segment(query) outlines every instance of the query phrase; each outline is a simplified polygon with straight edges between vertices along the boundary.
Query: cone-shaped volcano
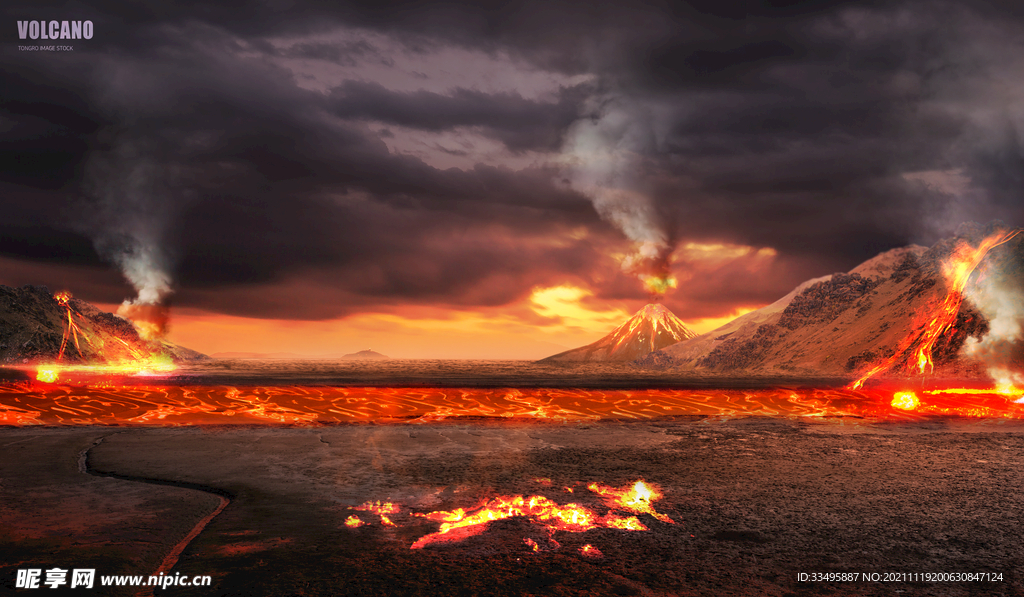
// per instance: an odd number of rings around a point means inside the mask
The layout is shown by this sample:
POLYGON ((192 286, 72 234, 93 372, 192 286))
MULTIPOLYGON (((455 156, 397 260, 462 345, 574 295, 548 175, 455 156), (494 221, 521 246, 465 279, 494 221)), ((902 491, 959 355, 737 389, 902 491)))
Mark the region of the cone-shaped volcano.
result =
POLYGON ((654 351, 696 336, 685 324, 663 305, 651 303, 645 306, 624 323, 609 334, 594 343, 548 357, 542 361, 632 361, 654 351))

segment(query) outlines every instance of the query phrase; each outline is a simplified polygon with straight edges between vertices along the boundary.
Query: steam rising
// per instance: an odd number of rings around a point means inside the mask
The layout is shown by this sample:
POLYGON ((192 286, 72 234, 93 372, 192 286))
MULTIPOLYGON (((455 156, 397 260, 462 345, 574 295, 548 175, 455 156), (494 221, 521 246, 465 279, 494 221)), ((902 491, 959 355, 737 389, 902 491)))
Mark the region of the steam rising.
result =
POLYGON ((639 277, 653 294, 659 296, 676 284, 670 274, 671 256, 677 242, 642 182, 642 174, 645 168, 645 157, 658 145, 656 109, 624 96, 605 95, 591 100, 587 108, 592 117, 579 120, 570 130, 564 150, 570 169, 572 186, 589 197, 599 215, 614 225, 636 244, 635 253, 625 258, 622 263, 623 270, 639 277))
MULTIPOLYGON (((1019 276, 1012 273, 1021 266, 1011 258, 994 263, 990 260, 986 262, 978 280, 967 292, 967 296, 989 321, 990 330, 980 341, 970 336, 964 347, 964 354, 986 364, 990 375, 1001 388, 1024 385, 1024 294, 1024 286, 1019 276)), ((1019 240, 1006 248, 1011 252, 1014 246, 1019 246, 1019 240)))
POLYGON ((125 299, 117 314, 132 320, 144 338, 155 339, 165 336, 167 323, 166 299, 171 292, 170 258, 165 249, 165 228, 170 207, 171 183, 174 179, 172 168, 158 165, 142 142, 119 140, 111 151, 93 154, 88 165, 88 172, 94 205, 92 233, 98 253, 118 266, 138 294, 132 299, 125 299))

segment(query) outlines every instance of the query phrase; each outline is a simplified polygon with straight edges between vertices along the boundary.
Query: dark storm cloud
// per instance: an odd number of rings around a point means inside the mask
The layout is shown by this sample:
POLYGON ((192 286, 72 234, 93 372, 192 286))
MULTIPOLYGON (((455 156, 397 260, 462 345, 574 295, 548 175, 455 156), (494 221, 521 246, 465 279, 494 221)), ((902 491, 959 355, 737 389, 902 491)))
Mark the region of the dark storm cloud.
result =
MULTIPOLYGON (((554 162, 560 148, 584 127, 617 118, 613 134, 649 131, 631 150, 627 186, 648 196, 659 225, 682 241, 726 242, 778 250, 778 264, 748 279, 740 266, 703 271, 702 290, 679 289, 676 300, 709 317, 715 294, 723 305, 770 302, 806 278, 848 269, 882 250, 951 233, 962 217, 1022 224, 1021 84, 1021 15, 1012 3, 976 6, 941 2, 705 2, 683 3, 368 3, 364 5, 308 2, 221 4, 100 2, 76 9, 96 23, 95 39, 63 57, 5 50, 0 101, 0 180, 4 185, 0 255, 27 260, 97 263, 97 253, 85 239, 123 214, 125 189, 142 196, 131 213, 160 219, 159 239, 174 272, 178 304, 259 316, 328 317, 378 304, 504 304, 540 285, 574 279, 592 285, 601 297, 644 296, 638 285, 630 290, 606 252, 619 238, 554 162), (589 76, 546 96, 457 85, 445 89, 396 89, 382 75, 396 72, 396 53, 430 57, 452 47, 510 59, 521 70, 589 76), (401 129, 459 136, 465 129, 497 141, 510 153, 547 152, 552 162, 518 170, 487 162, 456 170, 388 148, 401 129), (291 289, 299 278, 339 299, 327 305, 312 298, 219 302, 217 288, 291 289), (310 61, 363 70, 319 92, 301 87, 302 78, 280 61, 310 61), (967 191, 908 179, 916 171, 966 180, 967 191), (378 39, 329 39, 338 28, 374 32, 378 39), (120 200, 103 202, 104 185, 119 187, 120 200), (591 231, 583 241, 567 235, 581 226, 591 231)), ((66 17, 58 9, 8 7, 7 20, 66 17)), ((435 151, 467 157, 472 150, 447 145, 435 151)))
POLYGON ((480 127, 490 136, 494 136, 512 150, 539 149, 556 150, 562 145, 562 133, 580 116, 580 105, 588 93, 584 86, 561 90, 559 102, 529 101, 517 93, 485 93, 477 90, 457 88, 444 95, 422 90, 410 93, 393 92, 378 83, 359 81, 346 81, 342 86, 332 89, 328 102, 332 112, 342 118, 366 119, 426 130, 437 131, 463 126, 480 127))
MULTIPOLYGON (((564 271, 578 270, 595 257, 585 248, 549 247, 548 236, 560 237, 567 227, 596 221, 585 200, 558 184, 553 169, 544 166, 518 171, 482 164, 467 170, 434 168, 415 158, 394 154, 363 125, 331 115, 338 102, 295 86, 288 72, 256 60, 239 59, 223 45, 202 43, 209 27, 185 31, 156 26, 150 33, 151 44, 175 55, 170 59, 129 53, 78 58, 77 69, 24 59, 12 62, 15 76, 32 77, 38 90, 14 89, 27 99, 3 103, 15 133, 5 143, 17 160, 7 162, 3 177, 25 196, 49 190, 46 210, 8 195, 13 204, 2 248, 7 255, 39 260, 68 261, 68 255, 92 263, 96 255, 83 241, 82 232, 99 232, 103 252, 142 229, 166 253, 176 280, 176 302, 235 314, 286 317, 332 317, 363 305, 426 301, 457 305, 500 304, 521 296, 547 275, 536 266, 564 271), (346 289, 346 303, 322 303, 315 295, 295 296, 293 301, 217 302, 216 294, 191 291, 230 286, 268 287, 299 277, 315 279, 326 288, 346 289), (47 87, 63 88, 44 102, 31 102, 47 87), (40 229, 38 223, 47 219, 64 230, 40 229)), ((489 113, 485 96, 467 91, 460 98, 480 105, 475 123, 531 108, 532 103, 508 97, 489 113)), ((545 133, 557 139, 558 127, 529 130, 503 130, 512 144, 545 133)), ((528 118, 520 116, 513 126, 529 128, 528 118)))

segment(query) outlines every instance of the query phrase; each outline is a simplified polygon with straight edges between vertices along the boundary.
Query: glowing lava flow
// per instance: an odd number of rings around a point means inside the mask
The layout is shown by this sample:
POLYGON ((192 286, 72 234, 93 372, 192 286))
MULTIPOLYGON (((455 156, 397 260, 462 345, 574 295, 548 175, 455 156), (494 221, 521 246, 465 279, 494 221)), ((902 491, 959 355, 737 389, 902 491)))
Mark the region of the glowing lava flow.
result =
POLYGON ((971 275, 991 249, 1010 241, 1020 233, 1021 229, 997 232, 982 240, 978 247, 972 247, 965 242, 960 241, 942 267, 948 290, 942 303, 931 307, 927 312, 919 313, 916 318, 915 331, 908 335, 901 341, 892 357, 878 364, 850 385, 850 389, 860 389, 866 380, 879 373, 895 366, 908 349, 920 341, 918 347, 913 353, 918 372, 923 373, 933 371, 932 352, 938 340, 951 329, 956 319, 963 301, 963 293, 971 275))
POLYGON ((90 339, 73 320, 73 310, 69 303, 72 295, 66 291, 62 291, 54 294, 54 299, 65 309, 67 317, 67 325, 64 332, 61 345, 57 357, 58 362, 62 360, 69 338, 72 339, 79 356, 82 357, 81 349, 79 341, 79 333, 87 341, 91 343, 90 339))
POLYGON ((1024 388, 1016 388, 1012 386, 1002 386, 994 390, 988 389, 951 388, 932 390, 927 391, 928 394, 949 394, 972 395, 998 394, 1013 398, 1021 399, 1024 395, 1024 388))
MULTIPOLYGON (((88 383, 20 383, 0 384, 0 425, 117 425, 142 426, 391 424, 406 425, 457 423, 467 417, 488 424, 513 424, 536 422, 646 421, 682 417, 747 417, 846 418, 848 424, 905 417, 905 411, 894 412, 890 405, 896 387, 881 387, 855 391, 842 388, 683 390, 670 389, 608 390, 548 388, 479 388, 279 386, 230 387, 226 386, 163 385, 140 381, 134 376, 93 380, 88 383)), ((1018 390, 1005 389, 917 391, 919 396, 929 395, 924 413, 1003 419, 1024 419, 1024 404, 1007 398, 1022 397, 1018 390)))
POLYGON ((589 490, 604 497, 607 504, 611 507, 621 509, 638 514, 648 514, 663 522, 674 524, 671 518, 654 511, 651 503, 660 499, 662 495, 657 487, 646 484, 643 480, 637 480, 631 487, 618 489, 592 482, 588 487, 589 490))
POLYGON ((36 380, 45 383, 56 383, 64 378, 72 377, 140 375, 144 376, 173 371, 176 367, 168 356, 161 354, 145 354, 132 346, 120 338, 113 337, 121 345, 117 348, 128 356, 112 359, 114 351, 104 350, 104 344, 101 338, 95 342, 75 319, 76 315, 81 322, 86 319, 71 306, 72 294, 63 290, 54 295, 55 301, 65 310, 66 322, 64 333, 55 363, 44 364, 37 367, 36 380), (62 363, 69 341, 73 344, 80 358, 85 358, 81 348, 80 338, 88 342, 90 346, 106 354, 108 363, 102 364, 74 364, 62 363))
MULTIPOLYGON (((414 512, 414 516, 441 523, 440 528, 437 532, 423 536, 411 545, 411 549, 420 549, 430 544, 458 542, 485 531, 490 522, 515 517, 525 517, 535 524, 543 526, 550 534, 556 531, 578 533, 598 528, 611 528, 630 531, 645 531, 649 529, 634 516, 624 517, 609 511, 603 516, 599 516, 589 508, 576 503, 561 505, 546 497, 537 495, 531 496, 516 495, 512 496, 499 496, 485 501, 469 512, 461 508, 451 511, 438 511, 422 514, 414 512)), ((647 513, 664 522, 675 523, 668 517, 655 512, 649 502, 662 498, 661 493, 639 480, 632 485, 619 489, 592 482, 589 488, 603 497, 610 507, 634 513, 647 513)), ((541 548, 531 539, 526 541, 536 552, 541 548)), ((552 538, 548 541, 557 546, 552 538)))
POLYGON ((371 512, 379 516, 382 526, 398 526, 389 519, 388 515, 400 513, 400 507, 393 503, 376 501, 378 502, 368 502, 362 505, 351 509, 359 511, 366 511, 371 512))

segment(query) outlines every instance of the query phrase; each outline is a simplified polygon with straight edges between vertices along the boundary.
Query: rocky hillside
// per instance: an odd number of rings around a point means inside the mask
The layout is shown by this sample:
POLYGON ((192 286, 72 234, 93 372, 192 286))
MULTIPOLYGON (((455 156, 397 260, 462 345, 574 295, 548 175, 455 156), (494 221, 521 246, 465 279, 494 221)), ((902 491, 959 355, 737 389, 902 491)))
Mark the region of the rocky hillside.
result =
MULTIPOLYGON (((778 302, 744 316, 716 330, 656 352, 636 362, 640 365, 733 375, 737 373, 753 375, 856 377, 884 358, 896 357, 897 366, 887 373, 894 376, 909 372, 912 351, 917 344, 895 355, 902 340, 924 325, 920 315, 929 305, 939 304, 948 292, 941 265, 951 254, 958 239, 946 239, 929 248, 912 246, 883 253, 850 271, 806 282, 778 302)), ((969 300, 963 302, 951 331, 942 336, 932 352, 936 374, 960 377, 984 376, 984 366, 959 356, 968 337, 981 338, 989 331, 988 321, 969 300)), ((991 254, 989 259, 1019 262, 1023 243, 1019 238, 991 254)), ((975 225, 963 230, 963 238, 976 245, 989 230, 975 225)))
POLYGON ((63 305, 47 287, 27 286, 16 289, 0 285, 0 363, 19 364, 57 361, 67 328, 69 309, 72 321, 77 327, 76 334, 69 334, 61 362, 94 364, 128 362, 166 355, 176 362, 207 358, 198 352, 163 341, 146 341, 141 338, 131 322, 116 315, 103 312, 87 302, 71 298, 63 305))

